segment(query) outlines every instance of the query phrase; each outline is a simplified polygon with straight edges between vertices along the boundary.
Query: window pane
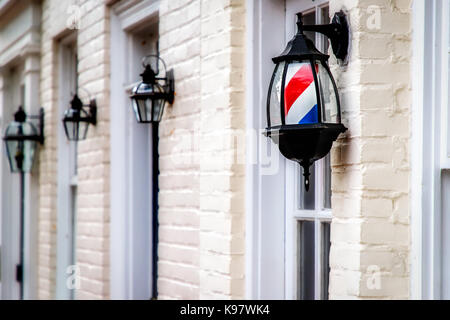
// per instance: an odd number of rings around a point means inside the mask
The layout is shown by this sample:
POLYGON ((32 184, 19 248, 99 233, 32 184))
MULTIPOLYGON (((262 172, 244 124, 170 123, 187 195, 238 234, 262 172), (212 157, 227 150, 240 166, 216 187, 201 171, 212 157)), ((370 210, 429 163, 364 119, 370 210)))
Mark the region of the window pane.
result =
POLYGON ((299 167, 300 176, 299 183, 300 194, 299 205, 299 209, 304 210, 314 210, 315 208, 315 162, 314 164, 310 166, 310 186, 308 191, 305 190, 305 188, 304 183, 305 179, 303 175, 303 168, 299 167))
POLYGON ((323 207, 327 209, 331 209, 331 173, 330 158, 330 154, 329 154, 323 158, 323 168, 324 172, 323 173, 324 177, 323 186, 323 190, 324 200, 323 207))
MULTIPOLYGON (((315 11, 309 13, 303 14, 303 24, 306 25, 312 25, 316 24, 315 11)), ((314 44, 316 44, 315 37, 316 39, 316 33, 311 31, 305 31, 304 33, 307 37, 308 38, 313 41, 314 44)))
POLYGON ((329 275, 330 271, 329 260, 331 241, 330 243, 330 223, 325 222, 321 224, 321 232, 322 236, 321 243, 322 243, 321 252, 322 257, 321 258, 322 263, 321 270, 321 300, 328 300, 329 275))
POLYGON ((315 239, 315 225, 314 221, 301 221, 299 224, 299 260, 299 288, 298 297, 302 300, 313 300, 315 297, 315 261, 314 257, 315 239))
MULTIPOLYGON (((329 24, 330 22, 329 14, 329 10, 328 6, 321 9, 321 19, 320 24, 329 24)), ((329 42, 327 37, 323 36, 321 36, 322 42, 322 48, 321 48, 325 54, 328 50, 329 46, 329 42)))

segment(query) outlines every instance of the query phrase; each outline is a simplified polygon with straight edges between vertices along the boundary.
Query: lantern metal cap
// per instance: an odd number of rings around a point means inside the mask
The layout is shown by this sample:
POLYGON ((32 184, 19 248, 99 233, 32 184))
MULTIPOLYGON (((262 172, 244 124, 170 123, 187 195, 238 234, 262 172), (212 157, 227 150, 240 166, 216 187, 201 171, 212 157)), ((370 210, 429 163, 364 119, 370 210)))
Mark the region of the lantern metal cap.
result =
POLYGON ((18 122, 22 123, 26 121, 26 114, 22 106, 19 106, 18 110, 14 113, 14 119, 17 123, 18 122))
POLYGON ((349 29, 345 13, 342 11, 335 13, 331 24, 321 25, 303 25, 302 17, 302 13, 297 13, 297 25, 298 29, 297 33, 288 43, 284 51, 278 56, 272 59, 275 64, 282 61, 303 60, 308 60, 312 59, 328 61, 329 55, 324 54, 317 49, 312 41, 305 36, 304 31, 309 31, 322 33, 330 39, 333 52, 337 58, 343 60, 347 57, 349 40, 349 29))
POLYGON ((328 60, 329 56, 321 52, 315 47, 313 42, 303 33, 304 29, 303 30, 302 13, 297 14, 298 19, 297 24, 298 30, 296 34, 288 43, 285 49, 279 56, 272 58, 274 63, 278 63, 283 61, 302 60, 308 60, 312 59, 323 60, 328 60))
POLYGON ((83 104, 81 100, 80 99, 76 93, 70 103, 71 104, 71 108, 77 110, 81 110, 83 106, 83 104))
POLYGON ((140 75, 142 78, 142 82, 148 84, 154 84, 156 80, 156 75, 155 71, 151 68, 150 64, 148 64, 145 66, 145 70, 140 75))

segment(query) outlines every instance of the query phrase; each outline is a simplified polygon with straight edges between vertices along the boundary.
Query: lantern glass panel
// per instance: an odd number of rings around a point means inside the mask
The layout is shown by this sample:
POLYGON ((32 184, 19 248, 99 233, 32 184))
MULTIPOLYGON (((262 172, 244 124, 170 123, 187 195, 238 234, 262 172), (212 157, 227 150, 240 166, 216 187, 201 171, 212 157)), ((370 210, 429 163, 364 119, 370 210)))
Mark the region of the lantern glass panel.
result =
POLYGON ((133 89, 133 95, 132 99, 133 109, 135 113, 138 122, 152 122, 161 120, 164 103, 164 98, 161 96, 156 98, 155 94, 163 94, 164 92, 163 88, 157 84, 150 84, 142 83, 133 89))
POLYGON ((316 90, 313 73, 310 62, 291 62, 288 66, 285 79, 284 102, 284 106, 285 124, 309 124, 318 122, 318 107, 316 90))
POLYGON ((321 95, 322 105, 322 122, 327 123, 339 123, 339 114, 337 93, 332 79, 332 76, 328 69, 323 64, 318 64, 318 78, 320 91, 321 95))
POLYGON ((162 99, 152 100, 153 106, 153 120, 158 122, 161 121, 162 116, 164 107, 164 100, 162 99))
POLYGON ((71 109, 66 110, 63 123, 64 123, 64 127, 68 140, 73 141, 83 140, 86 139, 89 123, 87 120, 88 114, 83 110, 79 110, 71 108, 71 109))
POLYGON ((268 100, 269 106, 269 121, 268 126, 277 126, 282 124, 280 109, 281 105, 281 94, 282 78, 285 62, 280 62, 282 63, 277 64, 275 68, 271 84, 271 88, 269 90, 269 102, 268 100))
MULTIPOLYGON (((11 171, 14 172, 29 172, 31 169, 33 164, 34 156, 37 145, 37 140, 29 140, 19 139, 17 140, 6 140, 6 145, 7 153, 11 171)), ((14 121, 8 125, 5 134, 6 137, 10 136, 37 136, 37 130, 31 123, 25 122, 22 123, 14 121)))

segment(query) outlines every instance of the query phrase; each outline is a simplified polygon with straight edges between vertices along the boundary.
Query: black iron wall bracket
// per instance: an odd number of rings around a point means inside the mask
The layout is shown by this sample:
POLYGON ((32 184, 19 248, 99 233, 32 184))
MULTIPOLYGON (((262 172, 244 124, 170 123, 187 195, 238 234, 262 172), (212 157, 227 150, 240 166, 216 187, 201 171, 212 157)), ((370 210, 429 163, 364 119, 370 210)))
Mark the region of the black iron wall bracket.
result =
POLYGON ((89 117, 88 122, 93 125, 96 126, 97 122, 97 106, 96 101, 95 99, 91 99, 89 105, 87 106, 89 110, 88 117, 89 117))
POLYGON ((330 39, 331 44, 334 55, 339 59, 343 61, 346 59, 348 53, 349 41, 349 28, 345 13, 341 9, 341 11, 334 14, 331 24, 315 25, 303 25, 301 21, 302 21, 302 13, 298 13, 297 15, 299 19, 297 23, 299 28, 299 30, 315 32, 318 32, 324 35, 330 39))

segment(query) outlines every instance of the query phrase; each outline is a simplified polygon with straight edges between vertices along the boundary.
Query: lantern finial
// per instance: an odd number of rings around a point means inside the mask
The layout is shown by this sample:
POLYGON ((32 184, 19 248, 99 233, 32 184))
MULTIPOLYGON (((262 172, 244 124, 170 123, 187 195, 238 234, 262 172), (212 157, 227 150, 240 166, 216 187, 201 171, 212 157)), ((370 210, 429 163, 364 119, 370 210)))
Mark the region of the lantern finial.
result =
POLYGON ((302 12, 300 12, 296 14, 297 16, 297 24, 296 22, 298 29, 298 34, 303 34, 303 25, 302 16, 303 16, 302 12))
POLYGON ((309 172, 310 164, 308 160, 306 163, 302 162, 301 165, 303 168, 304 184, 306 192, 307 191, 309 191, 310 183, 310 170, 309 172))
POLYGON ((80 99, 77 94, 75 94, 71 102, 71 107, 76 110, 81 110, 83 105, 82 101, 80 99))
POLYGON ((141 82, 148 84, 154 84, 155 82, 156 73, 153 70, 150 65, 151 64, 147 64, 143 73, 140 74, 140 77, 141 75, 143 81, 141 82))
POLYGON ((14 116, 14 120, 21 123, 25 122, 26 118, 26 114, 22 107, 23 106, 19 106, 18 110, 15 112, 14 116))

